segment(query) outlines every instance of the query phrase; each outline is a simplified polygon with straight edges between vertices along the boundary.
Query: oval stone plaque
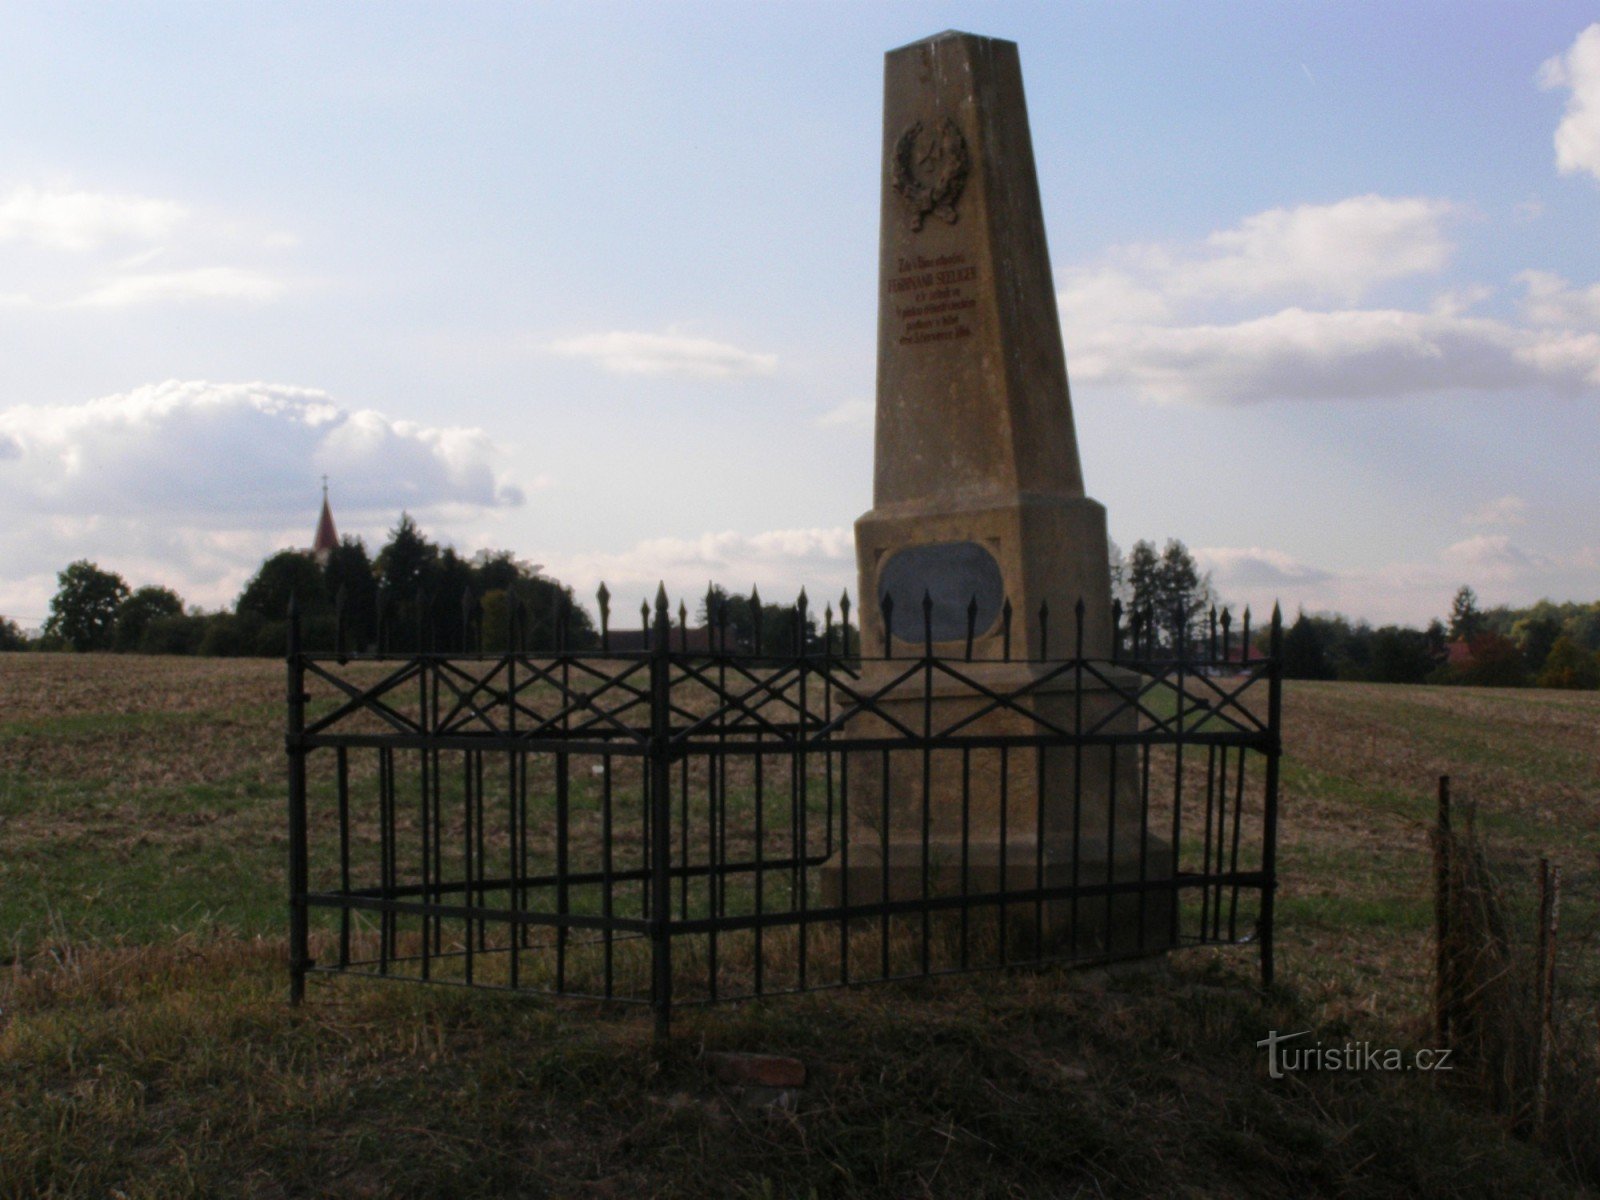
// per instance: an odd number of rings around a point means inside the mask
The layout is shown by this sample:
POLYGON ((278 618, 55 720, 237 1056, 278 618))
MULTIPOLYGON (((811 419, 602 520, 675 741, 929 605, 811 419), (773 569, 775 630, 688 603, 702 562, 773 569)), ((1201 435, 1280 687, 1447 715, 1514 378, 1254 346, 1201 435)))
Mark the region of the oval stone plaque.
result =
POLYGON ((975 635, 983 636, 999 617, 1004 598, 1004 582, 999 564, 987 549, 977 542, 965 541, 914 546, 895 553, 880 570, 877 590, 880 600, 886 595, 893 597, 893 634, 897 640, 919 644, 924 638, 922 602, 925 594, 932 598, 931 630, 934 642, 964 641, 967 634, 969 605, 976 599, 975 635))

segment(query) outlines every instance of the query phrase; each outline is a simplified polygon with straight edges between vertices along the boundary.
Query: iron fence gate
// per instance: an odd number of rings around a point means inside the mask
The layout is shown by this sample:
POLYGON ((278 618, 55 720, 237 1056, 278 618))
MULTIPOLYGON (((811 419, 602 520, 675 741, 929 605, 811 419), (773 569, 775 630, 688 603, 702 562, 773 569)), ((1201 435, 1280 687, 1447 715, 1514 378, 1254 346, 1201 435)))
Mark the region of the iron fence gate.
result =
MULTIPOLYGON (((1081 603, 1061 658, 1012 658, 1009 605, 988 658, 966 645, 910 647, 885 634, 879 655, 863 655, 846 600, 817 627, 801 598, 782 650, 730 629, 725 607, 692 631, 682 604, 674 621, 663 592, 627 637, 611 630, 603 588, 598 644, 541 650, 520 649, 521 622, 513 611, 505 649, 387 651, 308 653, 291 609, 288 668, 291 999, 300 1001, 308 973, 332 972, 578 996, 650 1006, 664 1034, 673 1006, 1051 961, 1102 962, 1196 945, 1256 941, 1263 981, 1272 980, 1282 621, 1275 609, 1264 652, 1225 612, 1162 644, 1149 617, 1114 618, 1110 655, 1086 657, 1081 603)), ((480 643, 468 618, 461 644, 480 643)))

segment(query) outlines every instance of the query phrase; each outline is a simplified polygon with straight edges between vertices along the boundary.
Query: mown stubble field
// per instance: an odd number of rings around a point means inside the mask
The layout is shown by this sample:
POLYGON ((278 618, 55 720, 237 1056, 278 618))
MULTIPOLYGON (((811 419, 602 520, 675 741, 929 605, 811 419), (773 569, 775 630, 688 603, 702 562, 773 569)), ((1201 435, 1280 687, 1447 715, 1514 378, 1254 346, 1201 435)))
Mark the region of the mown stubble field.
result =
MULTIPOLYGON (((278 661, 10 654, 0 659, 0 1093, 0 1196, 335 1195, 1245 1195, 1557 1194, 1577 1187, 1558 1155, 1530 1149, 1418 1076, 1335 1075, 1268 1081, 1255 1041, 1273 1027, 1408 1046, 1426 1045, 1432 910, 1428 836, 1437 777, 1448 772, 1513 879, 1546 854, 1566 867, 1564 934, 1574 952, 1594 931, 1600 855, 1600 694, 1302 683, 1287 685, 1280 863, 1280 988, 1264 998, 1253 987, 1253 949, 1180 955, 1165 974, 1109 980, 1048 971, 776 1001, 682 1017, 673 1049, 652 1057, 643 1017, 405 987, 316 982, 302 1010, 285 1006, 283 667, 278 661), (705 1048, 784 1052, 806 1060, 812 1077, 797 1113, 746 1110, 702 1066, 705 1048)), ((1596 986, 1578 967, 1569 987, 1596 986)))

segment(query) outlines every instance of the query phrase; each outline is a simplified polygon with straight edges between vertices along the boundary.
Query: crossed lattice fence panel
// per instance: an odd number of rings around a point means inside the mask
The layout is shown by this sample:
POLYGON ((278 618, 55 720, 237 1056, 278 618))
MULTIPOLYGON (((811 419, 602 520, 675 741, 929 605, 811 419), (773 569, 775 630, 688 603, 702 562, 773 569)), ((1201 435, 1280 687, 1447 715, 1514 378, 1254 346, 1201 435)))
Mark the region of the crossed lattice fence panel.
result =
POLYGON ((1270 978, 1275 867, 1281 623, 1274 618, 1265 650, 1213 619, 1210 638, 1166 647, 1118 625, 1112 654, 1026 661, 934 653, 934 647, 865 656, 847 622, 775 649, 708 635, 693 649, 682 608, 676 625, 661 604, 645 648, 590 647, 466 652, 289 654, 291 969, 297 998, 309 973, 365 974, 650 1004, 663 1027, 673 1005, 1047 961, 1091 962, 1190 945, 1256 941, 1270 978), (1071 858, 1050 857, 1044 794, 1054 821, 1071 818, 1071 858))

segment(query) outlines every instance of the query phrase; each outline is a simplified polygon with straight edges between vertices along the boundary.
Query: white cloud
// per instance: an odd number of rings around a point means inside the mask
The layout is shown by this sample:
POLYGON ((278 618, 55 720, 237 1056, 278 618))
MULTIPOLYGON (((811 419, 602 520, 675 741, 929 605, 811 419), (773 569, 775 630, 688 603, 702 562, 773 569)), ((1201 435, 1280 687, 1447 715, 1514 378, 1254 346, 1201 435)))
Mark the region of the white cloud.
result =
POLYGON ((1076 378, 1129 385, 1153 400, 1226 404, 1272 400, 1370 398, 1460 390, 1495 390, 1540 384, 1571 392, 1600 386, 1600 338, 1524 330, 1497 320, 1395 310, 1350 310, 1323 312, 1291 308, 1270 315, 1232 324, 1177 326, 1140 325, 1091 329, 1076 338, 1067 330, 1076 378))
POLYGON ((826 428, 842 427, 871 428, 875 414, 875 405, 873 401, 858 398, 845 401, 816 418, 815 425, 826 428))
POLYGON ((1465 515, 1462 520, 1464 524, 1479 526, 1513 526, 1526 524, 1528 503, 1520 497, 1508 494, 1487 502, 1465 515))
POLYGON ((777 356, 746 351, 725 343, 682 335, 613 331, 551 342, 546 347, 550 352, 567 357, 588 359, 610 373, 633 375, 674 375, 718 379, 770 374, 776 369, 777 356))
POLYGON ((1441 553, 1441 560, 1451 566, 1471 573, 1474 579, 1503 582, 1518 578, 1526 568, 1542 564, 1542 560, 1514 545, 1506 535, 1477 535, 1446 547, 1441 553))
POLYGON ((1103 266, 1064 273, 1061 299, 1064 313, 1098 322, 1144 322, 1165 320, 1172 302, 1288 296, 1302 303, 1329 297, 1349 304, 1385 282, 1439 272, 1447 265, 1453 249, 1443 225, 1456 209, 1450 202, 1436 198, 1363 195, 1328 204, 1272 209, 1248 216, 1235 227, 1210 234, 1201 244, 1187 247, 1141 244, 1114 249, 1103 266))
POLYGON ((1329 572, 1301 562, 1280 551, 1258 547, 1241 548, 1229 547, 1199 547, 1193 552, 1201 566, 1212 573, 1214 581, 1222 593, 1229 594, 1230 590, 1319 583, 1332 578, 1329 572))
POLYGON ((336 478, 345 509, 392 513, 405 506, 418 513, 448 505, 493 506, 520 504, 521 491, 495 471, 495 445, 480 429, 425 427, 368 410, 349 412, 320 390, 266 383, 230 384, 170 381, 74 406, 18 406, 0 412, 0 436, 17 448, 0 467, 0 497, 8 509, 74 517, 131 513, 180 515, 186 523, 210 527, 262 526, 304 511, 307 483, 324 471, 336 478))
POLYGON ((18 247, 0 263, 0 307, 44 309, 101 308, 179 301, 269 302, 284 294, 289 284, 277 275, 249 262, 250 258, 274 258, 292 246, 292 235, 258 229, 219 214, 194 211, 174 200, 26 183, 0 195, 0 243, 18 247), (150 269, 159 259, 163 270, 150 269))
POLYGON ((1534 324, 1575 328, 1600 329, 1600 284, 1584 288, 1575 288, 1562 277, 1552 272, 1529 270, 1516 277, 1526 288, 1521 307, 1527 319, 1534 324))
POLYGON ((1290 399, 1370 398, 1535 387, 1580 394, 1600 386, 1600 287, 1580 291, 1549 272, 1523 273, 1525 325, 1471 313, 1493 294, 1482 284, 1466 284, 1437 292, 1428 310, 1319 306, 1314 301, 1331 295, 1349 301, 1384 281, 1439 272, 1452 251, 1442 228, 1453 207, 1443 200, 1367 195, 1327 205, 1275 209, 1252 216, 1188 249, 1136 246, 1113 250, 1102 264, 1065 273, 1058 300, 1075 380, 1125 386, 1152 400, 1224 404, 1290 399), (1236 319, 1241 301, 1290 294, 1298 303, 1238 319, 1215 320, 1219 310, 1236 319))
POLYGON ((93 307, 117 307, 173 300, 196 300, 217 299, 265 302, 277 299, 287 289, 284 282, 260 272, 230 267, 210 267, 168 272, 127 274, 100 285, 77 300, 76 304, 93 307))
POLYGON ((1553 57, 1541 65, 1537 81, 1546 89, 1567 88, 1570 92, 1565 111, 1554 136, 1557 164, 1560 173, 1587 172, 1600 181, 1600 23, 1594 23, 1583 30, 1564 54, 1553 57))
POLYGON ((320 390, 277 384, 221 384, 171 381, 73 406, 13 406, 0 414, 0 508, 16 518, 0 534, 0 607, 38 607, 29 580, 46 579, 74 558, 89 557, 137 582, 163 582, 195 602, 228 603, 267 553, 280 546, 308 544, 316 511, 318 475, 331 476, 336 516, 344 530, 391 524, 403 508, 437 526, 522 504, 524 491, 501 467, 501 451, 481 429, 423 426, 369 409, 351 411, 320 390))
POLYGON ((1379 283, 1442 270, 1453 248, 1442 232, 1443 221, 1454 209, 1447 201, 1423 197, 1391 198, 1368 194, 1325 205, 1307 205, 1269 210, 1248 217, 1233 229, 1214 233, 1205 240, 1211 256, 1181 264, 1176 271, 1178 285, 1186 292, 1203 295, 1328 295, 1352 302, 1379 283))
POLYGON ((155 241, 167 236, 189 215, 186 209, 175 202, 147 197, 63 189, 49 190, 23 184, 0 198, 0 241, 23 241, 54 249, 85 252, 119 240, 155 241))

